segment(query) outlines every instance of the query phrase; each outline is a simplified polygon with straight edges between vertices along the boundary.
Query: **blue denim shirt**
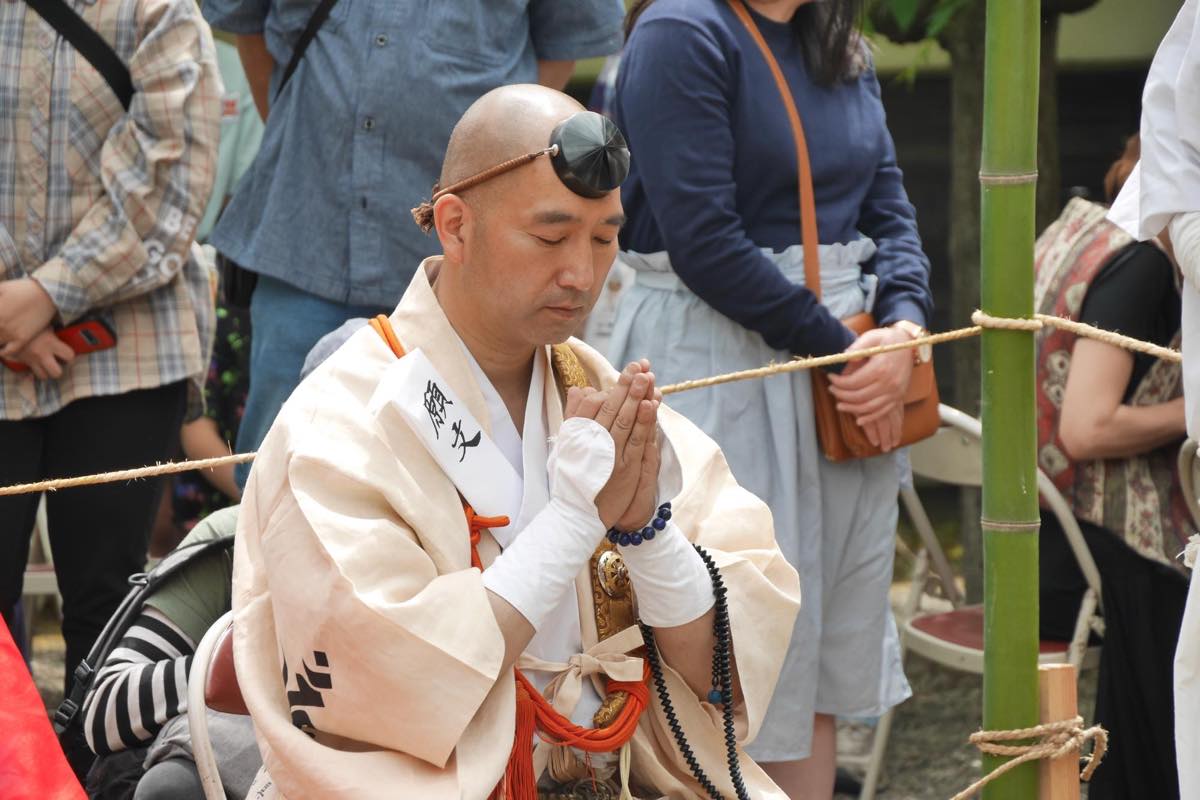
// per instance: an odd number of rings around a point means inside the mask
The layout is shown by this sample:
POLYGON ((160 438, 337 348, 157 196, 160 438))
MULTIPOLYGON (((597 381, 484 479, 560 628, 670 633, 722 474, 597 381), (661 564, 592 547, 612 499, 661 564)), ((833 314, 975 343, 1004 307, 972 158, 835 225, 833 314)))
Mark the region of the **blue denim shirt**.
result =
MULTIPOLYGON (((209 239, 219 250, 248 269, 279 279, 320 297, 349 304, 390 306, 399 300, 420 260, 439 251, 436 238, 420 232, 409 210, 430 195, 453 126, 473 100, 495 87, 537 80, 537 60, 571 60, 614 53, 621 45, 622 0, 339 0, 279 98, 273 99, 261 149, 209 239)), ((318 0, 205 0, 202 11, 214 28, 238 34, 262 34, 276 63, 271 95, 318 0)))

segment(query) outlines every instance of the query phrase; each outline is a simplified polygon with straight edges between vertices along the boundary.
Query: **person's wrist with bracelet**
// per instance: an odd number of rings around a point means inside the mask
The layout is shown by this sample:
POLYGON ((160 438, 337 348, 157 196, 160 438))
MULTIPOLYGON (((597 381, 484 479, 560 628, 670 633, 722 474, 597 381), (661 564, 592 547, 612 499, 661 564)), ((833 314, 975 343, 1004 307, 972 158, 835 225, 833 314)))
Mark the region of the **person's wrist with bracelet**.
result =
POLYGON ((608 538, 618 546, 627 569, 637 602, 638 617, 652 627, 665 628, 674 627, 694 621, 709 611, 714 603, 711 578, 703 561, 674 519, 670 501, 659 506, 654 516, 640 530, 624 531, 613 528, 608 531, 608 538))

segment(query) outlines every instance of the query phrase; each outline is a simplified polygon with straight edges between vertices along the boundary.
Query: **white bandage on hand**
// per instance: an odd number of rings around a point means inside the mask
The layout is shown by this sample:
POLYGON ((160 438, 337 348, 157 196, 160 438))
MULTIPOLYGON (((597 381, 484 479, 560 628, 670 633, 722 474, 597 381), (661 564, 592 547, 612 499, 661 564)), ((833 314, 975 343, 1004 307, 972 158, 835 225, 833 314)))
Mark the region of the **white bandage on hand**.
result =
POLYGON ((1193 287, 1200 288, 1200 210, 1176 215, 1170 223, 1168 228, 1172 248, 1177 262, 1183 275, 1193 287))
POLYGON ((652 627, 673 627, 694 621, 705 614, 715 603, 710 573, 699 554, 674 522, 670 521, 654 539, 635 546, 620 547, 621 553, 628 570, 636 599, 639 619, 652 627))
POLYGON ((610 433, 593 420, 572 417, 562 424, 548 460, 550 502, 518 535, 513 543, 483 573, 484 586, 516 608, 536 630, 540 630, 547 617, 560 603, 606 533, 595 504, 595 498, 610 478, 615 461, 615 447, 610 433))

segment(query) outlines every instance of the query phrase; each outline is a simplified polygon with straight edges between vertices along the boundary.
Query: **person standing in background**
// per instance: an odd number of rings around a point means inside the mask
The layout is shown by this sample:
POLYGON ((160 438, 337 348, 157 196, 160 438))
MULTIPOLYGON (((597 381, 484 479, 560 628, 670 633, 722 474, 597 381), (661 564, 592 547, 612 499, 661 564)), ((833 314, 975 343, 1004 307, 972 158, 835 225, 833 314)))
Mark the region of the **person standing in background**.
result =
MULTIPOLYGON (((559 89, 568 81, 576 59, 611 54, 621 48, 621 0, 530 0, 410 3, 370 0, 336 2, 283 91, 275 95, 296 43, 317 5, 317 0, 205 0, 204 13, 214 28, 234 33, 259 112, 267 122, 261 152, 210 238, 224 256, 259 276, 250 306, 253 331, 250 390, 236 445, 240 452, 255 450, 297 382, 306 355, 320 338, 353 317, 369 317, 392 309, 412 277, 414 265, 436 252, 436 244, 404 217, 413 197, 428 196, 454 123, 477 97, 503 84, 538 82, 559 89)), ((239 485, 245 485, 248 464, 237 471, 239 485)))
MULTIPOLYGON (((792 358, 908 341, 922 333, 932 307, 928 266, 896 161, 866 43, 856 29, 861 5, 853 0, 748 0, 747 11, 782 69, 806 130, 816 200, 823 293, 821 301, 804 285, 796 149, 784 102, 764 56, 727 0, 656 0, 635 3, 616 84, 615 112, 633 153, 631 174, 622 191, 628 223, 621 234, 622 258, 637 274, 618 311, 610 357, 620 363, 634 353, 649 358, 661 383, 725 373, 792 358), (840 319, 870 310, 881 327, 857 337, 840 319)), ((748 750, 790 798, 831 798, 835 774, 835 716, 875 717, 909 696, 888 601, 901 467, 894 454, 833 464, 822 456, 815 431, 809 374, 800 372, 673 396, 674 405, 720 444, 739 483, 769 503, 781 549, 800 573, 803 601, 785 665, 762 730, 748 750)), ((854 415, 872 443, 891 451, 899 437, 903 400, 917 353, 905 350, 851 364, 830 378, 840 409, 854 415)))
MULTIPOLYGON (((0 95, 6 102, 0 121, 0 297, 0 356, 28 366, 27 372, 0 366, 0 486, 103 472, 167 460, 189 403, 198 409, 213 330, 212 272, 193 240, 212 184, 218 145, 221 86, 210 33, 194 0, 138 0, 127 3, 79 3, 79 14, 127 67, 133 88, 127 107, 97 70, 25 3, 0 3, 0 95), (78 356, 56 336, 56 328, 89 318, 95 338, 107 327, 115 336, 115 346, 78 356)), ((78 487, 46 496, 49 534, 63 607, 68 680, 127 591, 127 576, 144 568, 148 538, 163 482, 151 480, 78 487)), ((21 590, 38 494, 0 498, 0 606, 7 622, 21 590)))
POLYGON ((230 200, 241 177, 248 171, 257 155, 263 135, 264 123, 258 112, 250 85, 240 59, 234 35, 220 31, 212 31, 218 68, 224 88, 221 104, 221 125, 218 160, 211 195, 196 233, 197 242, 206 243, 219 217, 230 200))
MULTIPOLYGON (((1103 768, 1089 782, 1090 800, 1144 796, 1167 799, 1180 797, 1173 748, 1174 718, 1170 675, 1187 593, 1187 581, 1176 558, 1192 526, 1176 466, 1185 423, 1180 365, 1048 327, 1037 333, 1038 463, 1069 504, 1099 572, 1104 622, 1094 720, 1114 737, 1103 768)), ((1035 250, 1035 311, 1065 317, 1164 346, 1178 346, 1181 307, 1175 267, 1160 242, 1137 242, 1106 218, 1108 207, 1076 196, 1038 238, 1035 250)), ((1040 628, 1042 640, 1071 641, 1087 584, 1056 514, 1044 513, 1039 536, 1040 628)), ((1138 136, 1133 136, 1104 179, 1106 199, 1112 200, 1138 159, 1138 136)))

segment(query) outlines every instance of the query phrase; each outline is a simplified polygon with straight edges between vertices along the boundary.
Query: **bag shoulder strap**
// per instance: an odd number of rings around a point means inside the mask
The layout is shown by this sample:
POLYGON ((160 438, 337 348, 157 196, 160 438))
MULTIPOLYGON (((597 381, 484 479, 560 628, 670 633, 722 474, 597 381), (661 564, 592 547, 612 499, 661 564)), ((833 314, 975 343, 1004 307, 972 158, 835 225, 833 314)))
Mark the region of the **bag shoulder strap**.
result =
POLYGON ((297 68, 305 52, 328 17, 330 12, 338 0, 321 0, 313 12, 305 28, 297 42, 282 77, 278 88, 275 94, 277 100, 284 88, 297 68))
POLYGON ((100 73, 112 90, 124 109, 128 112, 134 91, 130 73, 123 61, 107 41, 62 0, 26 0, 27 4, 65 39, 100 73))
POLYGON ((74 669, 71 690, 54 713, 54 724, 60 735, 77 717, 98 671, 142 610, 147 599, 169 578, 197 559, 211 552, 230 549, 234 543, 234 536, 229 535, 175 549, 147 573, 137 573, 129 578, 131 588, 103 629, 85 658, 74 669))
POLYGON ((747 30, 762 54, 771 72, 784 104, 794 139, 798 169, 798 181, 801 218, 801 233, 805 267, 806 286, 819 300, 821 296, 819 253, 819 235, 816 216, 816 208, 810 160, 803 126, 789 86, 778 63, 742 0, 728 0, 728 4, 747 30))

